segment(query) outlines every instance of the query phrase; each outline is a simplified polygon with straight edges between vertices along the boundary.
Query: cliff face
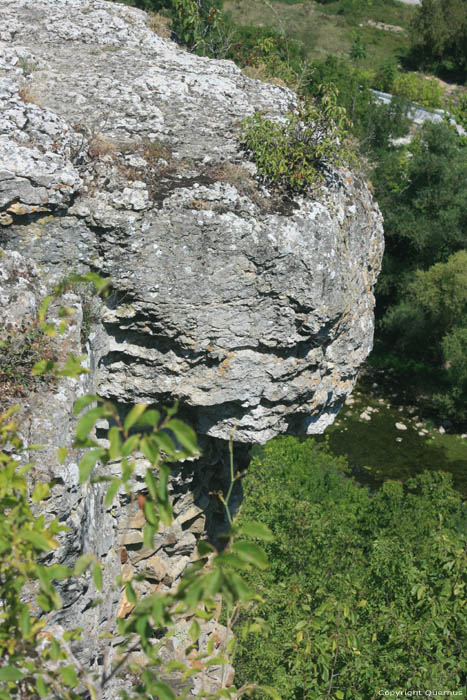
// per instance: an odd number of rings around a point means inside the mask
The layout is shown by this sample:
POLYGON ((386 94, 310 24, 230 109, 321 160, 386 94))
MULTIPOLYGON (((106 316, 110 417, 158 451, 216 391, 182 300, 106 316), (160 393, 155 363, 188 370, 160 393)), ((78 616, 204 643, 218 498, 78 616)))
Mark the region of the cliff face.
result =
MULTIPOLYGON (((258 110, 279 119, 295 104, 295 95, 286 88, 247 79, 233 63, 196 57, 150 31, 145 12, 97 0, 0 0, 0 244, 5 254, 0 260, 0 290, 4 323, 16 323, 34 312, 47 288, 71 272, 93 270, 112 277, 115 292, 108 304, 97 312, 87 346, 91 374, 80 382, 65 379, 48 393, 22 403, 26 439, 50 445, 41 462, 44 472, 56 480, 61 495, 50 502, 51 514, 59 514, 76 535, 63 544, 62 561, 92 547, 108 560, 109 581, 118 567, 116 551, 128 545, 127 576, 151 558, 155 580, 169 586, 190 562, 195 542, 216 520, 208 505, 209 481, 222 461, 222 444, 236 427, 236 441, 261 443, 282 432, 321 433, 334 419, 373 343, 373 288, 380 267, 383 245, 381 216, 365 184, 349 172, 334 173, 332 181, 313 197, 281 198, 260 186, 254 178, 255 168, 238 148, 241 121, 258 110), (55 458, 55 447, 72 442, 71 406, 75 396, 91 389, 122 404, 180 402, 182 413, 202 437, 205 455, 202 467, 193 467, 174 477, 172 492, 178 521, 152 553, 143 549, 140 522, 124 533, 121 519, 129 504, 105 511, 98 486, 88 491, 79 486, 73 454, 62 467, 55 458)), ((82 298, 70 296, 78 311, 68 348, 79 351, 82 298)), ((86 590, 72 594, 61 620, 85 609, 86 590)), ((96 610, 83 613, 90 636, 101 621, 96 610)), ((94 642, 88 640, 87 655, 93 658, 94 642)), ((120 599, 119 611, 125 615, 125 601, 120 599)))
POLYGON ((254 183, 253 168, 239 152, 238 138, 241 121, 258 109, 280 118, 294 103, 294 94, 285 88, 247 79, 232 63, 194 57, 148 30, 144 12, 108 3, 77 1, 1 2, 3 25, 0 55, 0 159, 0 203, 3 225, 3 245, 37 261, 46 276, 61 277, 71 269, 90 267, 111 276, 118 291, 114 307, 103 316, 110 344, 99 368, 99 392, 127 403, 179 399, 184 406, 192 408, 197 431, 226 439, 235 425, 238 441, 264 441, 281 432, 321 432, 333 420, 372 344, 374 284, 382 253, 382 222, 365 185, 344 172, 315 199, 278 200, 254 183))

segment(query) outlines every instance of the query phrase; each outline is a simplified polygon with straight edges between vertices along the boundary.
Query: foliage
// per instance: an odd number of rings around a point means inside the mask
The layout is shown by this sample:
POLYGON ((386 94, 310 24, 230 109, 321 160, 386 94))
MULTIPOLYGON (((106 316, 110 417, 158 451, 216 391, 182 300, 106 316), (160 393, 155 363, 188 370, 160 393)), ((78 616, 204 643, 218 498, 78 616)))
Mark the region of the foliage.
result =
POLYGON ((357 62, 366 58, 368 54, 368 48, 366 44, 362 40, 361 36, 358 32, 354 34, 351 49, 349 54, 352 61, 357 62))
POLYGON ((205 55, 215 56, 216 52, 213 47, 220 43, 220 38, 217 34, 219 29, 220 15, 220 9, 222 5, 222 0, 130 0, 130 4, 145 10, 158 13, 162 11, 168 14, 172 21, 172 32, 180 43, 187 46, 189 50, 205 55))
POLYGON ((462 250, 449 257, 446 263, 437 263, 425 271, 417 270, 414 278, 407 286, 403 299, 389 309, 385 315, 382 322, 385 334, 391 336, 394 350, 422 362, 427 366, 438 367, 438 389, 433 397, 442 415, 461 420, 467 419, 467 321, 467 250, 462 250))
POLYGON ((467 76, 467 15, 464 0, 422 0, 412 24, 412 44, 413 58, 421 66, 458 74, 459 80, 463 83, 467 76))
POLYGON ((376 289, 377 298, 378 330, 376 350, 378 356, 395 353, 406 361, 414 361, 424 368, 423 372, 411 375, 412 381, 418 378, 429 392, 438 394, 437 404, 443 407, 443 414, 460 421, 465 413, 461 408, 465 387, 458 361, 452 362, 450 356, 459 345, 459 337, 443 346, 443 337, 457 326, 464 327, 465 315, 461 307, 455 323, 449 313, 449 305, 456 303, 456 293, 462 294, 462 273, 457 264, 463 257, 450 257, 466 248, 467 197, 464 185, 467 175, 466 146, 453 129, 444 124, 424 123, 413 139, 409 150, 394 151, 382 157, 373 175, 377 198, 385 219, 386 248, 382 271, 376 289), (435 313, 426 300, 426 294, 438 295, 445 294, 447 327, 441 314, 435 313), (455 273, 460 288, 456 291, 436 276, 455 273), (437 263, 446 263, 448 267, 437 267, 437 263), (453 400, 447 400, 446 390, 453 400), (438 384, 438 388, 431 387, 431 383, 438 384))
POLYGON ((467 196, 464 185, 467 175, 467 166, 464 143, 448 125, 425 123, 418 131, 410 146, 410 158, 405 151, 388 154, 378 165, 373 176, 377 198, 385 219, 386 253, 383 269, 378 286, 381 313, 406 287, 413 277, 415 268, 425 269, 437 262, 445 262, 451 254, 466 247, 467 196))
POLYGON ((361 151, 365 153, 374 153, 378 155, 382 152, 390 149, 391 140, 406 135, 409 128, 409 122, 407 118, 407 106, 404 100, 393 99, 389 106, 378 103, 371 89, 374 79, 373 74, 349 64, 345 61, 329 55, 324 61, 313 61, 310 68, 310 90, 312 94, 319 95, 318 85, 333 86, 337 91, 337 100, 339 105, 345 109, 351 121, 351 131, 358 138, 361 151))
POLYGON ((459 655, 466 644, 465 585, 467 577, 464 542, 466 510, 445 473, 426 473, 410 481, 406 490, 397 482, 388 482, 374 495, 352 483, 342 472, 343 464, 312 440, 278 438, 256 452, 244 482, 244 503, 241 517, 248 518, 253 513, 270 527, 276 539, 266 546, 271 565, 269 570, 254 576, 265 600, 242 614, 242 627, 264 620, 264 635, 241 642, 236 658, 236 669, 242 680, 272 683, 286 699, 332 698, 358 700, 376 697, 379 690, 417 688, 460 688, 463 680, 459 655))
POLYGON ((455 120, 457 124, 461 126, 467 131, 467 93, 459 96, 455 99, 452 98, 446 101, 445 107, 449 112, 455 120))
MULTIPOLYGON (((145 656, 145 665, 130 695, 123 693, 124 698, 155 698, 175 700, 175 696, 166 681, 175 670, 185 679, 212 665, 225 665, 233 643, 229 641, 226 649, 214 650, 214 640, 208 643, 206 651, 197 647, 201 628, 198 621, 211 620, 217 613, 220 598, 229 626, 240 608, 258 597, 241 576, 253 567, 267 568, 267 557, 258 545, 238 538, 243 533, 270 540, 269 530, 261 524, 245 523, 240 527, 232 526, 227 536, 229 551, 218 553, 207 541, 198 544, 199 557, 185 574, 176 590, 166 594, 156 592, 139 600, 132 581, 124 582, 126 597, 136 605, 128 618, 118 620, 118 632, 124 639, 118 664, 114 669, 107 668, 105 663, 100 673, 83 668, 73 655, 69 642, 80 640, 80 629, 69 630, 60 639, 47 632, 48 614, 61 608, 61 599, 54 585, 55 580, 92 574, 95 590, 104 594, 102 569, 94 554, 85 551, 72 568, 60 564, 46 565, 64 527, 55 520, 46 524, 44 516, 36 517, 30 505, 25 475, 32 465, 24 463, 25 449, 11 410, 0 416, 0 668, 0 699, 11 700, 19 696, 32 699, 52 697, 68 700, 79 700, 85 688, 90 698, 98 700, 112 675, 125 665, 136 641, 145 656), (190 634, 192 640, 190 664, 164 663, 159 656, 161 638, 181 615, 193 617, 190 634)), ((173 517, 168 491, 168 479, 172 462, 199 455, 194 431, 175 417, 175 409, 166 410, 164 414, 145 405, 136 405, 123 417, 112 403, 93 395, 84 395, 75 402, 74 413, 79 418, 73 448, 85 451, 78 466, 80 482, 103 483, 105 487, 104 505, 109 508, 119 492, 123 490, 131 500, 136 453, 143 454, 149 463, 145 476, 147 492, 144 503, 144 544, 150 547, 161 523, 169 525, 173 517), (107 419, 111 425, 104 443, 94 438, 96 421, 107 419), (120 464, 121 474, 110 476, 104 467, 110 462, 120 464)), ((34 371, 50 370, 61 376, 77 376, 85 371, 75 357, 61 369, 52 362, 38 362, 34 371)), ((32 495, 33 504, 53 496, 53 484, 36 483, 32 495)), ((49 336, 57 332, 54 325, 44 319, 53 298, 47 298, 41 308, 40 322, 49 336)), ((90 274, 72 276, 75 283, 94 282, 102 292, 109 282, 90 274)), ((242 695, 247 689, 222 688, 220 694, 201 691, 200 697, 242 695)), ((57 453, 61 464, 67 458, 67 448, 60 448, 57 453)), ((223 500, 229 517, 230 490, 223 500)), ((264 692, 277 699, 275 691, 265 687, 264 692)), ((232 454, 231 481, 236 481, 232 454)), ((61 316, 66 319, 72 314, 65 307, 61 316)), ((60 323, 58 331, 66 331, 66 321, 60 323)))
POLYGON ((258 113, 244 121, 243 142, 244 148, 257 165, 258 173, 266 182, 284 190, 301 190, 307 187, 316 185, 323 181, 326 170, 332 167, 343 163, 348 155, 342 144, 348 123, 344 110, 337 105, 337 91, 329 89, 323 93, 321 105, 311 98, 302 100, 295 111, 288 113, 282 123, 270 120, 258 113))
MULTIPOLYGON (((42 557, 57 546, 57 534, 64 529, 56 520, 46 524, 43 516, 35 519, 28 498, 28 486, 25 475, 31 465, 18 462, 25 449, 13 419, 14 409, 10 409, 0 416, 0 635, 0 697, 7 699, 19 692, 21 697, 37 698, 44 683, 42 671, 44 665, 61 657, 58 647, 53 643, 41 648, 41 639, 44 635, 45 619, 41 618, 39 610, 48 611, 60 608, 60 601, 52 581, 63 573, 68 574, 66 567, 48 567, 40 563, 42 557), (26 603, 28 590, 35 590, 35 606, 26 603)), ((50 488, 44 484, 37 484, 32 495, 33 502, 38 503, 49 496, 50 488)), ((59 673, 51 669, 48 681, 50 687, 55 690, 57 685, 62 685, 59 673)), ((72 698, 64 687, 63 699, 72 698)))
POLYGON ((226 57, 233 60, 242 67, 252 67, 261 71, 264 79, 276 78, 283 81, 291 86, 296 86, 299 76, 303 73, 305 58, 302 44, 287 37, 277 30, 267 27, 245 26, 236 26, 226 57))
POLYGON ((44 359, 53 361, 57 359, 56 350, 52 341, 43 331, 37 319, 24 317, 18 325, 5 326, 0 332, 0 388, 4 399, 0 399, 0 405, 5 399, 24 395, 36 386, 53 383, 55 377, 51 374, 35 375, 31 371, 37 362, 44 359))
POLYGON ((400 96, 412 101, 430 108, 441 108, 443 105, 443 90, 435 78, 429 78, 417 73, 406 73, 398 72, 388 90, 393 94, 400 96))

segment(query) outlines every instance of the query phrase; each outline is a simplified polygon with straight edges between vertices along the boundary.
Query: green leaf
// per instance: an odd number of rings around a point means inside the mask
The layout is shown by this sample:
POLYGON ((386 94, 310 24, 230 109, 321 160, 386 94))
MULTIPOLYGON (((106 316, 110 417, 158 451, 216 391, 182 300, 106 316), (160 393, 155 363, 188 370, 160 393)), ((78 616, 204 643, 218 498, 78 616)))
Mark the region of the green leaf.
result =
POLYGON ((93 579, 96 590, 101 591, 103 586, 101 565, 97 562, 93 568, 93 579))
POLYGON ((33 531, 26 531, 22 530, 21 533, 22 537, 32 543, 36 548, 47 552, 54 548, 51 544, 50 540, 43 535, 37 532, 33 531))
POLYGON ((70 666, 60 667, 59 671, 65 685, 72 687, 76 687, 78 684, 78 678, 75 669, 72 665, 68 665, 70 666))
POLYGON ((136 434, 128 438, 124 443, 121 449, 122 456, 127 457, 134 451, 139 447, 140 439, 140 435, 136 434))
POLYGON ((48 310, 49 306, 52 301, 53 297, 50 295, 46 297, 45 297, 40 307, 38 317, 40 321, 44 320, 48 310))
POLYGON ((85 355, 79 356, 75 356, 71 352, 61 370, 57 371, 57 376, 70 377, 76 378, 78 376, 82 374, 89 373, 91 370, 84 368, 81 364, 85 359, 85 355))
POLYGON ((171 504, 168 501, 162 502, 159 500, 158 512, 160 519, 165 526, 170 526, 173 520, 173 512, 171 504))
POLYGON ((135 424, 138 427, 142 427, 149 426, 154 428, 158 425, 160 421, 161 415, 158 411, 153 409, 148 409, 150 410, 145 411, 140 418, 138 418, 135 424))
POLYGON ((81 411, 92 403, 100 401, 100 397, 96 395, 87 394, 75 400, 73 411, 74 416, 78 415, 81 411))
POLYGON ((83 457, 80 462, 79 467, 79 477, 80 483, 85 482, 89 477, 99 459, 103 456, 107 454, 107 450, 104 448, 97 448, 88 451, 83 457))
POLYGON ((157 445, 159 451, 163 451, 169 458, 177 458, 178 451, 175 444, 169 435, 165 432, 160 432, 152 438, 157 445))
POLYGON ((243 579, 235 572, 231 572, 228 577, 227 581, 230 586, 234 591, 236 595, 242 602, 246 603, 255 598, 256 594, 253 588, 250 589, 243 579))
POLYGON ((136 404, 130 411, 126 417, 124 423, 124 430, 127 434, 131 428, 145 411, 147 407, 147 404, 136 404))
POLYGON ((265 554, 264 550, 254 543, 244 541, 234 542, 231 548, 231 551, 236 554, 240 559, 253 565, 260 569, 265 569, 269 566, 266 554, 265 554))
POLYGON ((150 684, 150 690, 151 694, 155 694, 161 700, 176 700, 176 697, 170 687, 164 683, 157 681, 150 684))
POLYGON ((36 504, 45 499, 50 495, 50 485, 43 483, 37 483, 33 491, 32 496, 32 501, 36 504))
POLYGON ((57 449, 57 455, 59 462, 60 465, 63 465, 65 461, 68 454, 68 449, 64 447, 61 447, 57 449))
POLYGON ((198 552, 201 556, 205 556, 216 551, 213 545, 206 541, 200 540, 197 545, 198 552))
POLYGON ((107 490, 105 497, 104 502, 107 507, 111 505, 118 491, 121 484, 121 480, 115 477, 110 483, 107 490))
POLYGON ((87 411, 80 419, 76 428, 76 437, 78 441, 86 439, 93 428, 97 420, 106 416, 108 412, 105 406, 101 405, 87 411))
POLYGON ((165 666, 165 670, 169 672, 172 671, 186 671, 186 665, 178 661, 174 660, 172 661, 171 661, 165 666))
POLYGON ((160 452, 158 444, 154 440, 153 438, 145 436, 141 440, 140 444, 140 448, 144 456, 150 461, 152 465, 157 465, 160 457, 160 452))
POLYGON ((189 629, 189 634, 192 641, 194 643, 198 640, 199 636, 201 633, 201 629, 199 624, 195 618, 192 623, 189 629))
POLYGON ((152 499, 157 500, 157 483, 153 473, 149 468, 145 475, 145 481, 148 488, 149 493, 152 499))
POLYGON ((144 512, 147 522, 154 526, 157 529, 159 525, 159 519, 156 512, 154 502, 148 499, 144 503, 144 512))
POLYGON ((224 665, 228 663, 227 659, 224 657, 219 655, 210 659, 205 662, 205 666, 208 667, 216 665, 224 665))
POLYGON ((277 690, 270 686, 268 686, 262 685, 258 688, 268 695, 274 700, 281 700, 281 697, 277 690))
POLYGON ((129 602, 136 605, 137 601, 138 602, 136 594, 130 581, 125 582, 125 590, 126 596, 129 602))
POLYGON ((226 566, 242 570, 249 569, 249 563, 234 554, 230 552, 226 552, 228 553, 223 553, 216 556, 213 561, 213 565, 217 567, 222 567, 226 566))
POLYGON ((48 575, 51 580, 61 580, 69 578, 73 575, 73 570, 65 565, 56 564, 48 567, 48 575))
POLYGON ((82 554, 78 559, 75 564, 73 571, 74 576, 79 576, 83 574, 95 560, 95 555, 91 554, 82 554))
POLYGON ((171 419, 165 426, 173 432, 176 439, 190 454, 196 454, 198 451, 197 441, 195 432, 188 426, 179 419, 171 419))
POLYGON ((57 364, 51 360, 40 360, 34 364, 32 370, 32 374, 36 376, 48 373, 54 370, 57 364))
POLYGON ((274 536, 271 530, 263 523, 254 521, 242 523, 238 531, 238 532, 250 537, 255 537, 262 540, 267 542, 271 542, 274 540, 274 536))
POLYGON ((20 680, 24 678, 24 674, 17 668, 13 666, 6 666, 1 668, 0 669, 0 681, 16 681, 20 680))
POLYGON ((107 436, 110 442, 109 453, 110 459, 114 460, 119 458, 122 454, 122 447, 119 428, 116 426, 112 426, 108 432, 107 436))
POLYGON ((157 528, 148 523, 144 526, 143 533, 143 541, 145 547, 149 548, 153 546, 153 540, 154 536, 157 532, 157 528))
POLYGON ((31 630, 31 622, 29 609, 27 605, 23 605, 20 612, 19 617, 19 627, 24 638, 26 638, 30 634, 31 630))
POLYGON ((49 693, 49 687, 45 682, 42 676, 38 676, 36 679, 36 689, 38 693, 41 698, 46 698, 49 693))
POLYGON ((336 698, 340 699, 338 700, 343 700, 345 696, 343 692, 339 690, 336 690, 335 693, 336 698))

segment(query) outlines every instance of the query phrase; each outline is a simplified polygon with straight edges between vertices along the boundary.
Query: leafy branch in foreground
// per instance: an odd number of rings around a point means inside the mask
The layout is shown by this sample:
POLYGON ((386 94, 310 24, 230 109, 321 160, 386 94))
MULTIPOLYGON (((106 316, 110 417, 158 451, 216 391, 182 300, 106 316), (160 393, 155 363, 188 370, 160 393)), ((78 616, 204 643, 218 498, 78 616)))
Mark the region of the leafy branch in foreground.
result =
MULTIPOLYGON (((264 570, 269 566, 264 551, 257 543, 241 539, 242 535, 270 540, 271 534, 265 525, 246 522, 241 528, 232 523, 225 549, 220 553, 208 542, 198 542, 198 558, 186 572, 175 590, 140 597, 137 584, 146 579, 144 574, 135 575, 132 580, 118 579, 115 583, 134 606, 130 616, 116 621, 118 632, 124 640, 113 668, 105 661, 102 670, 85 669, 73 653, 73 643, 81 639, 80 629, 69 630, 60 636, 47 631, 51 613, 60 609, 62 602, 53 582, 80 576, 92 577, 96 592, 106 596, 102 567, 94 553, 85 551, 72 568, 61 564, 46 565, 45 560, 58 545, 60 534, 67 529, 56 520, 46 523, 44 516, 36 517, 31 506, 26 474, 33 463, 24 463, 25 449, 13 416, 16 409, 10 409, 0 418, 0 700, 51 698, 73 700, 85 697, 98 700, 113 677, 131 663, 131 654, 136 649, 143 651, 144 664, 131 668, 138 678, 130 693, 122 692, 122 698, 176 700, 170 681, 174 676, 182 687, 195 675, 202 678, 197 697, 239 697, 257 686, 248 684, 238 690, 222 681, 219 691, 213 692, 203 684, 204 674, 213 666, 225 668, 235 644, 231 630, 240 608, 259 598, 254 588, 245 583, 245 573, 254 568, 264 570), (186 661, 163 661, 160 652, 166 638, 181 618, 189 623, 189 639, 185 650, 186 661), (201 643, 203 624, 213 620, 215 630, 221 615, 228 621, 223 645, 216 644, 216 635, 201 643)), ((74 448, 85 450, 79 465, 80 482, 102 483, 105 493, 104 504, 108 507, 122 493, 132 498, 136 460, 143 456, 147 461, 145 480, 147 495, 144 500, 144 544, 151 547, 160 522, 165 526, 172 522, 172 508, 169 493, 170 464, 199 455, 195 433, 175 416, 175 407, 162 412, 146 405, 137 405, 123 418, 114 404, 94 395, 85 395, 75 402, 74 413, 78 418, 74 448), (105 441, 95 438, 96 422, 107 419, 111 425, 105 441)), ((36 366, 35 372, 52 371, 58 375, 75 377, 84 371, 78 358, 72 358, 61 370, 50 360, 36 366)), ((36 483, 30 497, 36 506, 53 495, 53 484, 36 483)), ((43 304, 39 321, 45 334, 52 336, 56 333, 55 324, 44 319, 54 297, 48 297, 43 304)), ((59 332, 64 332, 72 310, 65 307, 59 311, 59 332)), ((67 449, 62 447, 56 452, 61 463, 67 459, 67 449)), ((262 691, 274 699, 280 698, 273 689, 265 685, 262 691)), ((231 523, 228 494, 223 503, 231 523)), ((107 283, 92 280, 103 290, 107 283)))

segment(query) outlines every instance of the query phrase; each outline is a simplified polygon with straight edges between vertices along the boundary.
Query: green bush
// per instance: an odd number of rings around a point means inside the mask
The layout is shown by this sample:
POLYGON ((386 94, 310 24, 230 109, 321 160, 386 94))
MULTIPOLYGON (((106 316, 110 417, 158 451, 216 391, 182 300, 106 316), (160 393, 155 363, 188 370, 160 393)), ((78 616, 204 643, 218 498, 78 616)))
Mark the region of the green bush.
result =
POLYGON ((244 482, 244 500, 241 517, 249 518, 253 512, 271 528, 276 540, 267 546, 271 568, 254 579, 264 599, 242 616, 241 627, 263 621, 263 635, 241 643, 234 663, 241 683, 268 681, 288 700, 315 700, 319 698, 362 700, 377 697, 378 691, 418 688, 461 688, 464 680, 460 655, 467 642, 465 589, 467 574, 464 546, 466 507, 452 488, 448 474, 426 472, 408 483, 407 489, 397 482, 388 482, 373 496, 344 475, 342 462, 313 441, 286 437, 276 439, 256 451, 244 482))
POLYGON ((395 77, 389 89, 392 94, 400 96, 414 102, 430 108, 441 108, 443 105, 443 98, 444 92, 438 82, 435 78, 429 78, 417 73, 398 73, 395 77))
POLYGON ((403 100, 393 100, 388 106, 378 103, 371 89, 375 78, 373 73, 353 66, 347 62, 334 56, 329 56, 324 61, 318 60, 312 62, 309 73, 309 91, 314 95, 319 97, 320 86, 333 86, 337 91, 337 101, 340 106, 344 107, 351 122, 351 130, 353 134, 359 141, 360 151, 379 157, 381 153, 391 149, 391 139, 403 136, 408 132, 410 123, 407 118, 407 106, 403 100))
POLYGON ((414 279, 407 285, 403 300, 389 308, 382 320, 382 329, 386 337, 390 337, 392 346, 398 353, 422 362, 426 368, 437 368, 437 389, 434 393, 434 402, 441 415, 458 421, 467 420, 467 250, 462 250, 449 257, 446 263, 437 263, 426 271, 417 270, 414 279))
POLYGON ((278 31, 267 27, 245 26, 232 26, 233 32, 231 43, 226 56, 242 67, 262 68, 266 78, 277 78, 291 85, 297 84, 297 78, 303 72, 305 61, 305 52, 302 44, 285 36, 278 31))
POLYGON ((337 106, 335 90, 330 89, 323 96, 321 104, 310 98, 302 100, 295 111, 288 113, 283 122, 271 121, 258 112, 244 122, 243 145, 247 153, 257 165, 259 175, 269 184, 283 190, 299 191, 311 186, 317 185, 323 181, 326 170, 344 163, 349 156, 342 144, 346 131, 347 121, 344 109, 337 106))
POLYGON ((428 69, 450 73, 463 83, 467 76, 467 14, 464 0, 423 0, 418 8, 412 26, 411 36, 412 44, 412 59, 423 69, 428 69))

